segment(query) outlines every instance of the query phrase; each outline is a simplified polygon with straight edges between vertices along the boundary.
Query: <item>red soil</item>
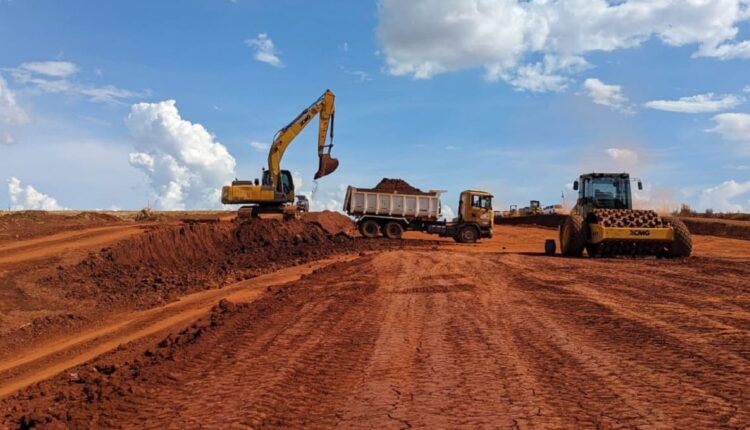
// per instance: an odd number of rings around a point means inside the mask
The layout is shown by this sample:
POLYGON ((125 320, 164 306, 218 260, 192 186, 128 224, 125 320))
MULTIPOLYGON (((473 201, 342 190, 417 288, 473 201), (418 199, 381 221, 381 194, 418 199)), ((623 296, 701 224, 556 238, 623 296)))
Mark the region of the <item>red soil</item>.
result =
POLYGON ((417 188, 412 186, 402 179, 383 178, 374 188, 369 190, 369 191, 385 193, 406 194, 428 195, 432 195, 433 193, 423 191, 417 188))

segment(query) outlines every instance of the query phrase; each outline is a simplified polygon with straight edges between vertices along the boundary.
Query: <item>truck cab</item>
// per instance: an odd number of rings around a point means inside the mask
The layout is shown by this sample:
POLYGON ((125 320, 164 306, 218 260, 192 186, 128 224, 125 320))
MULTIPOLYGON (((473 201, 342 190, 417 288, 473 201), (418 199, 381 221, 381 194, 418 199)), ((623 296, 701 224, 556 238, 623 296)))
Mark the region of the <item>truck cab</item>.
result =
POLYGON ((457 242, 468 243, 476 242, 479 238, 491 238, 494 221, 492 202, 493 195, 484 191, 466 190, 460 194, 458 213, 458 217, 456 221, 445 226, 445 231, 440 235, 448 236, 452 236, 457 242))
POLYGON ((466 190, 461 193, 460 197, 458 213, 459 217, 458 221, 465 223, 474 223, 479 227, 492 229, 494 222, 492 203, 492 195, 482 191, 466 190))

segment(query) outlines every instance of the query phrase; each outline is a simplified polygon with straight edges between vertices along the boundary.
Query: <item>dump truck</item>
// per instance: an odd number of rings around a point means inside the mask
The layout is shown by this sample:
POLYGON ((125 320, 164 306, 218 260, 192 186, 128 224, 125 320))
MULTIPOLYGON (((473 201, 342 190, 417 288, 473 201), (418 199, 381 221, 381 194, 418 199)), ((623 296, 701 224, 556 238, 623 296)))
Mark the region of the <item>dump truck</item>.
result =
POLYGON ((374 238, 382 235, 391 239, 400 239, 404 231, 408 230, 425 232, 443 237, 450 237, 460 243, 475 243, 481 238, 491 238, 493 223, 492 194, 483 191, 465 190, 460 194, 458 217, 453 220, 441 220, 441 191, 414 193, 379 192, 372 189, 365 189, 349 186, 346 192, 343 210, 355 219, 358 230, 365 238, 374 238))
MULTIPOLYGON (((692 241, 690 233, 684 223, 675 217, 660 217, 656 212, 649 210, 633 210, 632 205, 631 179, 628 173, 591 173, 582 175, 574 182, 573 187, 579 194, 576 205, 562 223, 559 229, 561 253, 566 256, 577 257, 582 256, 584 249, 590 257, 651 255, 660 257, 681 258, 690 256, 692 249, 692 241)), ((544 248, 547 253, 554 252, 554 244, 547 243, 544 248)), ((642 182, 637 180, 638 189, 642 189, 642 182)))

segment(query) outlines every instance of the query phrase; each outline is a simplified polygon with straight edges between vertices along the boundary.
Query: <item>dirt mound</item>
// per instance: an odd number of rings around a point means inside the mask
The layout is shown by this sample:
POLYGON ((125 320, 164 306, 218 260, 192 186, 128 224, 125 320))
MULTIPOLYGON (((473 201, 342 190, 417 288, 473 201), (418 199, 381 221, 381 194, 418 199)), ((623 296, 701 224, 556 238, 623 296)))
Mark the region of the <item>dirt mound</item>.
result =
POLYGON ((5 242, 29 239, 57 233, 65 231, 78 230, 86 228, 117 224, 125 221, 113 215, 94 212, 83 212, 72 215, 68 213, 51 213, 44 211, 13 211, 0 215, 0 243, 5 242))
POLYGON ((431 195, 434 193, 425 192, 413 186, 401 179, 383 178, 375 187, 369 190, 369 191, 385 193, 406 194, 431 195))
POLYGON ((539 215, 520 217, 512 217, 508 218, 500 217, 495 217, 495 223, 501 225, 531 225, 550 228, 558 228, 566 216, 559 214, 553 214, 549 215, 539 215))
POLYGON ((344 215, 337 212, 327 211, 321 212, 310 212, 303 215, 302 220, 306 222, 314 222, 330 234, 334 235, 342 233, 348 235, 352 235, 355 229, 354 224, 351 219, 344 215))
POLYGON ((680 218, 685 224, 692 234, 708 235, 746 240, 750 240, 750 223, 742 221, 715 219, 680 218))
POLYGON ((114 215, 98 212, 82 212, 77 214, 70 217, 71 219, 78 220, 84 220, 93 222, 110 223, 122 221, 123 220, 114 215))
POLYGON ((229 223, 191 223, 180 225, 165 225, 154 227, 148 232, 92 254, 76 265, 45 278, 40 282, 49 287, 63 289, 67 298, 77 300, 94 300, 101 306, 146 308, 175 299, 188 293, 218 287, 224 284, 247 279, 282 268, 325 258, 333 254, 394 246, 390 241, 361 241, 350 237, 340 231, 344 224, 338 215, 330 213, 318 216, 328 227, 322 227, 318 221, 261 219, 229 223))
POLYGON ((138 222, 159 221, 164 219, 164 216, 162 214, 158 214, 148 207, 144 208, 135 215, 134 220, 138 222))

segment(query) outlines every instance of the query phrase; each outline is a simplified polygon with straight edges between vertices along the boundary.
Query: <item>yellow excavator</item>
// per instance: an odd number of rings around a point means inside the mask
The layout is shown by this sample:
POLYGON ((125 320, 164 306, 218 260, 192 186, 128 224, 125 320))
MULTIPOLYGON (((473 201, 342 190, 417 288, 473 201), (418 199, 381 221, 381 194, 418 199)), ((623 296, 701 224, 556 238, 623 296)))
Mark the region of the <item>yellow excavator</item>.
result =
POLYGON ((334 104, 335 96, 331 90, 326 90, 320 98, 302 112, 286 126, 276 133, 268 155, 268 169, 263 170, 261 180, 247 181, 237 180, 222 188, 222 204, 243 204, 238 213, 239 218, 256 218, 262 214, 281 214, 288 219, 298 215, 298 206, 294 204, 295 194, 295 187, 291 173, 281 169, 281 160, 286 149, 315 116, 319 114, 318 150, 319 168, 314 177, 316 180, 330 174, 336 170, 339 163, 337 159, 331 157, 330 153, 333 146, 335 108, 334 104), (326 144, 330 123, 330 143, 326 144))

